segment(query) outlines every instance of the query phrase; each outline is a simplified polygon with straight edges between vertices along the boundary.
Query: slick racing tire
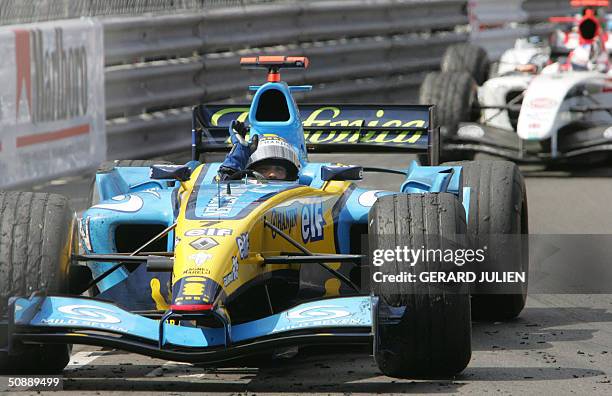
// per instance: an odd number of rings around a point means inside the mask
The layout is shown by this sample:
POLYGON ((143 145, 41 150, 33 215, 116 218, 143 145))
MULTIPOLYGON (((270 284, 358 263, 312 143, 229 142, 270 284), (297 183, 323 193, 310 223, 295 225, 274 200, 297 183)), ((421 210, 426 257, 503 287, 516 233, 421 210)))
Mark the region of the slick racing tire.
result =
POLYGON ((476 84, 470 75, 465 72, 455 72, 449 73, 432 72, 427 74, 420 87, 419 100, 420 104, 436 105, 436 114, 438 125, 441 125, 441 132, 443 136, 455 136, 460 123, 472 121, 476 118, 474 110, 477 98, 476 84))
MULTIPOLYGON (((477 265, 484 271, 503 272, 524 272, 526 276, 529 270, 528 247, 528 210, 525 183, 517 165, 508 161, 494 160, 496 161, 467 161, 446 163, 442 165, 462 166, 463 186, 470 188, 469 212, 467 229, 471 239, 479 248, 487 247, 484 262, 477 265)), ((524 308, 527 295, 527 282, 504 287, 502 294, 497 286, 490 283, 476 283, 472 291, 472 318, 479 320, 507 320, 517 317, 524 308)))
POLYGON ((441 72, 465 72, 469 73, 478 85, 482 85, 488 78, 490 73, 491 64, 487 54, 483 48, 466 43, 450 45, 446 50, 442 58, 441 67, 441 72))
MULTIPOLYGON (((376 282, 374 273, 380 272, 382 276, 409 273, 418 276, 423 272, 451 272, 457 268, 453 262, 420 262, 413 266, 408 262, 394 259, 379 266, 371 265, 371 289, 378 302, 375 306, 374 321, 374 356, 379 369, 387 376, 406 378, 452 377, 467 366, 471 357, 471 325, 469 287, 466 283, 376 282)), ((414 249, 426 248, 439 249, 465 247, 466 218, 463 206, 454 195, 446 193, 425 194, 397 194, 380 197, 370 211, 368 220, 370 259, 376 249, 394 249, 398 246, 414 249)))
MULTIPOLYGON (((478 117, 477 106, 477 87, 471 76, 465 72, 454 72, 448 73, 432 72, 427 75, 420 88, 419 103, 436 105, 436 119, 441 128, 441 138, 440 159, 444 161, 461 160, 467 160, 472 159, 474 153, 469 151, 455 151, 445 150, 445 143, 452 140, 456 136, 460 122, 476 121, 478 117)), ((425 155, 419 155, 419 159, 422 164, 427 163, 425 155)))
MULTIPOLYGON (((112 161, 107 161, 102 163, 98 168, 97 173, 107 173, 112 171, 116 167, 149 167, 153 165, 172 165, 173 163, 168 161, 160 160, 116 160, 112 161)), ((88 208, 100 202, 99 194, 97 188, 96 182, 96 178, 94 175, 90 188, 89 203, 88 208)))
MULTIPOLYGON (((67 294, 69 290, 69 275, 71 255, 76 252, 77 243, 75 214, 65 197, 53 194, 21 192, 0 192, 0 324, 0 349, 6 348, 8 341, 6 324, 9 298, 13 296, 29 297, 34 291, 41 291, 51 294, 67 294)), ((70 346, 65 344, 48 344, 42 345, 16 344, 10 356, 6 351, 0 351, 0 373, 18 373, 49 374, 61 372, 70 360, 70 346)))

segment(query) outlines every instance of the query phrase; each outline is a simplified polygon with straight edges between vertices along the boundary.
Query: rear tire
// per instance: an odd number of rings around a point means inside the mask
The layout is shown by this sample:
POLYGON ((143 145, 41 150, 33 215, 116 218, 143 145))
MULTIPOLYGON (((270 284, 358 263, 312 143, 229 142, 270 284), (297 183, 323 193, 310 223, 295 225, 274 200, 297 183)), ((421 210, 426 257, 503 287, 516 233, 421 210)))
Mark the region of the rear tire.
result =
POLYGON ((491 63, 486 52, 483 48, 467 43, 462 43, 449 46, 442 57, 441 66, 441 72, 465 72, 469 73, 478 85, 482 85, 489 77, 491 67, 491 63))
MULTIPOLYGON (((470 161, 445 163, 444 165, 463 166, 463 186, 471 188, 467 231, 473 241, 477 244, 476 249, 487 245, 486 261, 478 265, 486 271, 513 272, 524 272, 528 274, 529 266, 527 233, 528 235, 528 215, 526 189, 523 177, 516 164, 508 161, 495 160, 497 161, 470 161)), ((507 320, 517 317, 525 306, 527 294, 527 284, 517 283, 509 294, 501 294, 491 283, 477 283, 472 294, 472 318, 484 320, 507 320)), ((504 291, 509 289, 504 285, 504 291)))
MULTIPOLYGON (((0 316, 3 322, 7 318, 8 298, 14 296, 28 296, 35 291, 41 291, 57 294, 67 294, 70 289, 69 281, 70 257, 78 246, 75 223, 75 214, 70 208, 67 198, 55 194, 16 192, 0 192, 0 316)), ((24 373, 49 374, 61 372, 70 360, 70 346, 65 344, 25 345, 18 345, 16 353, 9 356, 7 352, 0 352, 0 373, 24 373)), ((0 340, 0 349, 7 346, 7 330, 4 326, 0 340)))
MULTIPOLYGON (((471 357, 471 332, 470 301, 468 285, 464 283, 441 283, 437 286, 420 282, 380 283, 371 281, 372 292, 380 298, 375 313, 374 335, 374 356, 379 369, 386 375, 394 377, 447 377, 461 372, 467 365, 471 357)), ((463 207, 455 196, 445 193, 433 194, 398 194, 379 197, 368 215, 370 256, 375 249, 393 249, 397 246, 419 249, 423 245, 431 249, 465 246, 464 235, 466 231, 465 214, 463 207)), ((453 262, 417 263, 414 267, 404 261, 392 261, 378 267, 372 265, 370 273, 380 272, 391 275, 407 272, 418 276, 422 272, 449 272, 457 268, 453 262)))

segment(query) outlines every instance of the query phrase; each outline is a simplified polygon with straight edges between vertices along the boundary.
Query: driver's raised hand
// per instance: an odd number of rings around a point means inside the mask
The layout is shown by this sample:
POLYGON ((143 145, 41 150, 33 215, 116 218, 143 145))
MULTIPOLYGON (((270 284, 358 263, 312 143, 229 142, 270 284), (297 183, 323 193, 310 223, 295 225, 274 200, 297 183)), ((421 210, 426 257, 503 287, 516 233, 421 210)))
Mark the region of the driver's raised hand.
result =
POLYGON ((230 124, 229 128, 230 138, 232 144, 232 148, 225 159, 219 170, 219 175, 221 180, 225 180, 235 173, 246 169, 250 156, 257 148, 259 141, 259 135, 253 135, 250 142, 246 140, 246 136, 250 129, 243 123, 234 119, 230 124))
POLYGON ((251 155, 257 148, 259 139, 259 135, 254 135, 249 143, 245 138, 249 131, 249 127, 244 123, 237 120, 232 120, 229 129, 230 129, 231 141, 233 145, 239 144, 243 146, 248 147, 251 155))

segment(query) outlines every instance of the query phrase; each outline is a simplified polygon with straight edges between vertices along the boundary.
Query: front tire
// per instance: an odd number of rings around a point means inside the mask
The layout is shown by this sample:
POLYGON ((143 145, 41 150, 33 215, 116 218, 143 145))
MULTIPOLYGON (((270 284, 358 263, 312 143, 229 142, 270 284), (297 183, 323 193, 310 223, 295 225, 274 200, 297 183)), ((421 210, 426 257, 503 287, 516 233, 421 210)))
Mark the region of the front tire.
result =
MULTIPOLYGON (((70 208, 67 198, 54 194, 19 192, 0 192, 0 311, 0 322, 5 321, 7 317, 8 299, 13 296, 28 296, 35 291, 59 294, 66 294, 70 291, 69 276, 71 255, 76 252, 77 245, 75 214, 70 208)), ((65 344, 46 344, 44 345, 20 345, 13 355, 0 351, 0 373, 19 373, 50 374, 61 372, 70 360, 70 346, 65 344)), ((1 328, 0 349, 7 345, 7 327, 1 328)))
POLYGON ((468 122, 475 119, 474 112, 474 107, 477 101, 477 97, 476 84, 470 75, 465 72, 454 72, 450 73, 440 72, 432 72, 427 74, 420 87, 419 98, 419 103, 437 106, 436 112, 437 120, 440 126, 443 136, 455 136, 461 122, 468 122))
MULTIPOLYGON (((528 247, 528 214, 526 190, 524 180, 517 165, 508 161, 495 160, 497 161, 468 161, 444 163, 449 166, 462 166, 464 187, 470 187, 470 202, 467 232, 479 248, 487 245, 486 261, 479 265, 484 271, 501 272, 524 272, 527 276, 529 268, 528 247)), ((510 287, 505 285, 502 294, 496 285, 489 283, 478 283, 472 293, 472 315, 473 319, 492 320, 508 320, 517 317, 525 306, 527 295, 527 282, 510 287)))
POLYGON ((452 140, 457 134, 461 122, 473 122, 480 116, 476 110, 477 102, 477 89, 476 84, 470 75, 466 72, 429 72, 420 87, 419 104, 436 105, 436 119, 441 128, 441 143, 440 158, 445 161, 454 160, 464 160, 471 159, 475 153, 468 151, 452 151, 444 149, 446 140, 452 140))
POLYGON ((489 77, 491 68, 491 63, 486 52, 483 48, 467 43, 460 43, 449 46, 442 57, 441 66, 441 72, 465 72, 469 73, 478 85, 482 85, 489 77))
MULTIPOLYGON (((422 282, 380 283, 371 281, 372 293, 379 298, 375 313, 374 336, 374 356, 379 369, 386 375, 394 377, 442 377, 452 376, 462 371, 467 365, 471 357, 471 323, 468 285, 464 283, 443 283, 436 285, 422 282)), ((433 194, 395 194, 378 198, 369 214, 369 241, 370 257, 376 249, 393 249, 397 246, 419 249, 423 246, 434 249, 454 248, 465 245, 464 237, 466 232, 465 213, 462 205, 455 196, 445 193, 433 194)), ((404 261, 393 261, 377 267, 372 265, 370 273, 380 272, 384 275, 394 275, 407 272, 418 276, 422 272, 450 272, 457 268, 453 262, 420 262, 413 266, 404 261)))

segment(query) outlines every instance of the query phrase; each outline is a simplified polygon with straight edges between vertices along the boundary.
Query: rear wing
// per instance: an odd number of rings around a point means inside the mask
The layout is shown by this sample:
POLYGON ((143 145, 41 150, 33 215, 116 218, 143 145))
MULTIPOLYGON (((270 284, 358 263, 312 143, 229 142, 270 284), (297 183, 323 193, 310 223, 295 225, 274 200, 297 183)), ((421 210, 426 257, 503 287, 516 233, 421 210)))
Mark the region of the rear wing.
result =
MULTIPOLYGON (((346 152, 427 152, 430 164, 437 165, 439 161, 439 130, 435 122, 435 106, 431 105, 299 105, 307 151, 321 153, 346 152)), ((231 120, 247 121, 250 105, 241 105, 210 104, 194 106, 192 117, 192 159, 198 160, 201 153, 226 151, 231 148, 229 129, 231 120)))

